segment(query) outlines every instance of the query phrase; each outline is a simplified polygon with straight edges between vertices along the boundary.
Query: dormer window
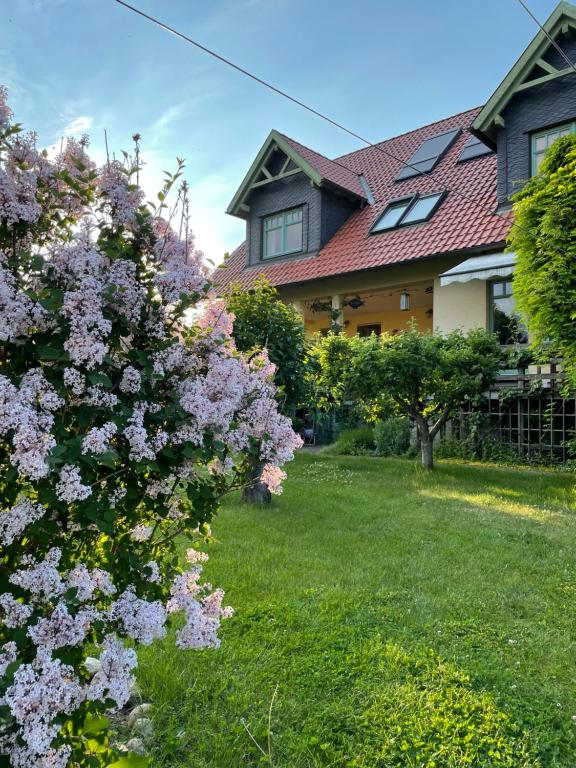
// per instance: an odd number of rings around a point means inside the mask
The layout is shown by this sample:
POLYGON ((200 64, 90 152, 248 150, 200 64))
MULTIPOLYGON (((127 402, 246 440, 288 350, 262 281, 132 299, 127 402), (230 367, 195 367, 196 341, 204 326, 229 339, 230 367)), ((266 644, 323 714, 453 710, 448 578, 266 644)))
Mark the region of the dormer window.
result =
POLYGON ((300 252, 303 248, 303 209, 299 207, 263 218, 263 258, 268 259, 300 252))
POLYGON ((531 174, 535 175, 538 171, 542 162, 546 152, 549 148, 558 138, 569 135, 576 132, 576 122, 572 122, 532 134, 531 139, 531 174))
POLYGON ((401 168, 395 179, 397 181, 417 176, 431 171, 450 148, 462 131, 458 128, 431 137, 425 140, 418 149, 401 168))
POLYGON ((373 234, 429 220, 438 208, 445 196, 445 191, 427 195, 415 194, 409 197, 391 201, 382 214, 370 230, 373 234))

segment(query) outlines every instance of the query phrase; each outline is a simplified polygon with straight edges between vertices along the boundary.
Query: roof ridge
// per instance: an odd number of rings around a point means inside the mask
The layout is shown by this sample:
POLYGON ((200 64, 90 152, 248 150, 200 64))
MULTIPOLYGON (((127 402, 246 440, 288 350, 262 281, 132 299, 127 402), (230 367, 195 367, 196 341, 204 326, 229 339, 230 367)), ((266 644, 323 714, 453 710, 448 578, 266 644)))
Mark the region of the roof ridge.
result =
MULTIPOLYGON (((332 158, 307 145, 304 144, 300 141, 281 132, 280 130, 276 132, 284 138, 299 145, 308 151, 312 152, 331 162, 338 164, 338 158, 332 158)), ((360 176, 357 172, 350 168, 346 169, 357 176, 360 176)))

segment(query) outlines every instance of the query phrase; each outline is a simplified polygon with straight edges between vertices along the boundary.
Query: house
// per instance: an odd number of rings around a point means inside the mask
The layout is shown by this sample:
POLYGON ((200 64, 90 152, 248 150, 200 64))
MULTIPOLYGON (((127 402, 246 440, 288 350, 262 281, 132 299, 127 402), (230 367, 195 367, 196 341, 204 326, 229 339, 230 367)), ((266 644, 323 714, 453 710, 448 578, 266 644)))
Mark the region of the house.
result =
MULTIPOLYGON (((283 299, 298 306, 309 332, 325 332, 335 324, 351 335, 398 331, 415 321, 422 330, 449 331, 483 326, 496 332, 503 347, 526 343, 526 334, 515 314, 511 280, 515 256, 505 251, 506 239, 512 223, 511 196, 536 171, 548 147, 557 137, 576 131, 576 73, 563 56, 576 63, 576 5, 561 2, 484 106, 461 113, 332 160, 273 129, 232 199, 227 212, 246 221, 246 240, 213 275, 221 291, 234 282, 250 286, 261 274, 277 287, 283 299)), ((509 385, 525 393, 508 428, 509 437, 521 447, 540 444, 547 396, 561 403, 562 427, 549 441, 556 446, 576 425, 573 405, 556 397, 554 367, 533 368, 529 371, 508 370, 509 385), (537 376, 545 396, 529 397, 534 388, 531 376, 537 376), (533 420, 530 405, 540 421, 540 438, 531 435, 533 420), (526 430, 524 424, 526 398, 528 411, 526 430)))

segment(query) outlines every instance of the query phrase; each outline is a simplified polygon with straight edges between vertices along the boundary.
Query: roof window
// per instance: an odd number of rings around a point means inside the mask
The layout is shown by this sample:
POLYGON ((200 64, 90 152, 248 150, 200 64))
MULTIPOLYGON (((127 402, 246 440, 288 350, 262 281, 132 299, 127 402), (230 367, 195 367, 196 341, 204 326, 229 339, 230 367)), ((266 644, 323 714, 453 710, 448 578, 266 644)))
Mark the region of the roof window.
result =
POLYGON ((438 208, 445 196, 445 191, 426 195, 417 194, 391 202, 370 230, 371 233, 377 233, 429 220, 438 208))
POLYGON ((464 146, 459 157, 457 162, 462 162, 493 153, 493 151, 476 136, 471 136, 464 146))
POLYGON ((417 176, 431 171, 446 153, 452 145, 461 132, 460 127, 437 135, 425 140, 419 148, 400 169, 395 179, 397 181, 417 176))

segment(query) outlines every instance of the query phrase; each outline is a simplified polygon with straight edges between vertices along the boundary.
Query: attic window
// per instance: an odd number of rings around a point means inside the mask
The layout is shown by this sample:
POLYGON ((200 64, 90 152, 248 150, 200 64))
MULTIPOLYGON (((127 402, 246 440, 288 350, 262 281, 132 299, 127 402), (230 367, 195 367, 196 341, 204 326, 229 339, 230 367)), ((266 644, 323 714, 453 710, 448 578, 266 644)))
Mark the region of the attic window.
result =
POLYGON ((461 132, 459 128, 426 139, 419 148, 402 167, 394 180, 398 181, 420 175, 431 171, 452 145, 461 132))
POLYGON ((576 122, 566 124, 532 134, 531 139, 531 153, 532 157, 531 164, 531 169, 532 175, 537 173, 548 148, 559 138, 576 132, 576 122))
POLYGON ((472 136, 466 143, 463 148, 457 162, 462 162, 490 154, 493 152, 488 146, 475 136, 472 136))
POLYGON ((303 245, 303 212, 301 207, 263 218, 263 258, 267 259, 302 251, 303 245))
POLYGON ((416 195, 391 202, 371 229, 370 233, 377 233, 408 225, 426 221, 430 219, 437 209, 445 196, 445 191, 428 195, 416 195))

